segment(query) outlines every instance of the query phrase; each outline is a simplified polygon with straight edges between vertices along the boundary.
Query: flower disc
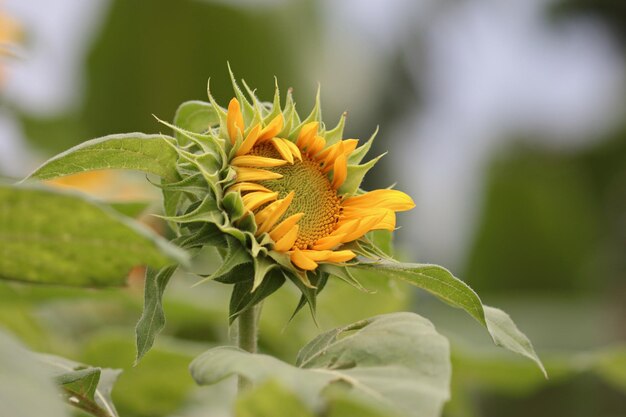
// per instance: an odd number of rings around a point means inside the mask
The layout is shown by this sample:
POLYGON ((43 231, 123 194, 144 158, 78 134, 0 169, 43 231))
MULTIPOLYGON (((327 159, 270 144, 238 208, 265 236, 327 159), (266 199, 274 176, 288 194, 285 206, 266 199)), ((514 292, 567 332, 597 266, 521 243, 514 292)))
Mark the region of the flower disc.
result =
MULTIPOLYGON (((300 221, 298 234, 294 247, 301 249, 311 249, 317 240, 327 236, 333 231, 340 215, 340 200, 335 189, 331 185, 327 175, 322 171, 320 163, 305 154, 300 162, 296 159, 295 163, 267 169, 273 172, 281 174, 282 178, 271 180, 263 181, 259 183, 272 191, 278 193, 278 198, 284 198, 293 191, 294 195, 292 202, 282 218, 286 218, 297 213, 304 213, 300 221)), ((280 158, 279 154, 271 144, 262 144, 254 147, 250 153, 256 155, 272 158, 280 158)))

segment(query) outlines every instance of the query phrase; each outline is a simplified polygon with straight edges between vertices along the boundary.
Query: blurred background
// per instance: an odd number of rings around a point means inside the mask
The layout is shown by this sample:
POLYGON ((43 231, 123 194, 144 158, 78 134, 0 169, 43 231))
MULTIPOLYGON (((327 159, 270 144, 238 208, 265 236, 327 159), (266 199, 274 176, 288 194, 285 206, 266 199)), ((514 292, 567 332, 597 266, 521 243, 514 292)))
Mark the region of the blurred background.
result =
MULTIPOLYGON (((366 179, 366 189, 394 184, 414 197, 417 208, 400 216, 395 248, 402 259, 443 264, 472 286, 487 304, 504 308, 530 337, 552 376, 546 382, 532 364, 492 347, 485 332, 467 316, 402 285, 366 277, 366 285, 378 293, 364 295, 333 281, 321 296, 319 329, 304 311, 286 325, 297 300, 294 288, 284 287, 264 307, 261 339, 262 349, 292 361, 299 347, 321 330, 384 312, 412 309, 430 319, 453 342, 453 398, 444 411, 448 417, 497 416, 626 416, 626 13, 626 3, 619 0, 340 0, 143 0, 3 0, 0 9, 0 71, 0 179, 21 179, 47 158, 85 140, 112 133, 163 130, 151 115, 170 120, 182 100, 205 100, 208 77, 213 95, 223 104, 232 96, 226 63, 265 99, 270 101, 276 75, 284 91, 291 86, 300 111, 307 113, 320 82, 324 118, 331 127, 348 110, 347 136, 365 139, 380 125, 374 153, 390 152, 366 179)), ((195 277, 180 273, 166 295, 167 329, 155 348, 138 367, 133 368, 134 343, 133 328, 142 306, 141 271, 136 271, 126 289, 97 291, 34 287, 0 283, 0 324, 35 350, 55 353, 91 364, 125 369, 113 396, 123 417, 200 416, 208 405, 215 416, 226 415, 229 405, 216 400, 231 386, 195 389, 186 369, 190 359, 210 345, 225 343, 228 288, 217 284, 189 290, 195 277)), ((130 173, 99 173, 57 183, 77 187, 106 200, 158 202, 158 196, 141 175, 130 173)), ((198 268, 211 268, 212 253, 198 258, 198 268)))

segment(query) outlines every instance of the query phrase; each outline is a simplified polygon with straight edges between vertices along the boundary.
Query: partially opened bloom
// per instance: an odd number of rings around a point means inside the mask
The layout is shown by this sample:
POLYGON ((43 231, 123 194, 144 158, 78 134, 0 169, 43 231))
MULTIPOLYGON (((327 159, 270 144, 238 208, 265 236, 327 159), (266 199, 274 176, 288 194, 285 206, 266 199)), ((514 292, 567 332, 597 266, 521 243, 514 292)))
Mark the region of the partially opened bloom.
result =
POLYGON ((172 144, 180 154, 179 170, 180 181, 163 184, 167 198, 176 195, 177 202, 165 218, 182 226, 180 233, 222 248, 224 264, 209 278, 236 284, 231 307, 233 317, 278 288, 287 278, 296 283, 303 292, 303 302, 310 302, 329 275, 330 267, 347 267, 357 261, 357 256, 377 256, 377 251, 365 235, 374 230, 394 230, 396 226, 396 212, 414 208, 413 199, 398 190, 382 189, 366 192, 359 188, 362 178, 379 158, 361 163, 374 137, 361 145, 357 139, 342 139, 345 114, 334 129, 327 130, 321 118, 318 98, 312 112, 303 121, 297 114, 290 90, 283 108, 277 86, 273 103, 262 103, 249 89, 247 98, 233 80, 236 95, 224 110, 209 94, 211 104, 188 103, 179 109, 176 127, 179 144, 172 144), (207 119, 209 126, 196 123, 186 114, 196 114, 197 120, 207 119), (200 107, 194 113, 190 110, 192 106, 200 107))

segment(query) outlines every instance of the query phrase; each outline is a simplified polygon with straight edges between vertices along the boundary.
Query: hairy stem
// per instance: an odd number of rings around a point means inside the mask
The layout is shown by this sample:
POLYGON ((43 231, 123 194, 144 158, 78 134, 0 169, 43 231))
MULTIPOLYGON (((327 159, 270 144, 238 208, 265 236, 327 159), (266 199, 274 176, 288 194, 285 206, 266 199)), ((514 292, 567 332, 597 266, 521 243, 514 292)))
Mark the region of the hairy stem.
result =
MULTIPOLYGON (((257 349, 257 341, 258 331, 257 324, 261 306, 258 304, 253 307, 246 310, 240 314, 237 320, 238 322, 238 347, 250 353, 256 353, 257 349)), ((238 380, 238 390, 240 393, 250 388, 252 383, 244 377, 240 376, 238 380)))

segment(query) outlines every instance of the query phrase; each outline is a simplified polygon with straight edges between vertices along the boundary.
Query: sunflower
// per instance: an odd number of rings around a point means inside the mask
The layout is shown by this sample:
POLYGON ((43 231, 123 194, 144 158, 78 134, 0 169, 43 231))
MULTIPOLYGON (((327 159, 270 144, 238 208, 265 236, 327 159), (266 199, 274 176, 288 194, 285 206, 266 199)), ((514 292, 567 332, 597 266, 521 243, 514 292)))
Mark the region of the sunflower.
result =
POLYGON ((360 262, 359 258, 379 258, 385 256, 368 237, 369 232, 380 230, 394 231, 396 224, 396 212, 414 208, 413 200, 401 191, 382 189, 366 192, 358 188, 364 177, 380 157, 361 164, 376 134, 360 145, 357 139, 342 139, 346 117, 344 113, 335 128, 327 130, 321 118, 319 91, 313 111, 303 120, 299 117, 290 89, 282 107, 277 84, 272 103, 261 102, 245 83, 246 96, 233 78, 234 96, 226 108, 221 107, 209 92, 209 103, 187 102, 179 108, 173 125, 162 122, 175 130, 175 138, 163 138, 179 156, 176 181, 164 181, 165 218, 176 230, 183 247, 215 245, 223 259, 222 265, 202 281, 214 280, 235 285, 231 302, 231 318, 252 307, 278 288, 288 279, 295 283, 303 294, 299 307, 307 303, 314 309, 315 298, 330 275, 336 275, 354 285, 359 286, 346 268, 360 262))
POLYGON ((348 178, 348 162, 357 147, 358 139, 338 140, 331 144, 320 127, 320 121, 312 121, 299 126, 297 135, 290 135, 285 130, 284 116, 281 112, 267 123, 257 122, 246 126, 239 101, 235 97, 229 103, 226 124, 229 141, 234 148, 233 156, 229 162, 236 174, 232 185, 227 188, 227 192, 241 192, 244 208, 253 215, 257 228, 255 235, 269 234, 272 250, 288 254, 291 261, 297 268, 307 271, 315 270, 319 263, 343 263, 357 257, 353 250, 341 249, 342 245, 360 239, 368 232, 380 229, 395 230, 395 212, 413 209, 414 204, 410 197, 398 190, 382 189, 356 195, 341 189, 348 178))

